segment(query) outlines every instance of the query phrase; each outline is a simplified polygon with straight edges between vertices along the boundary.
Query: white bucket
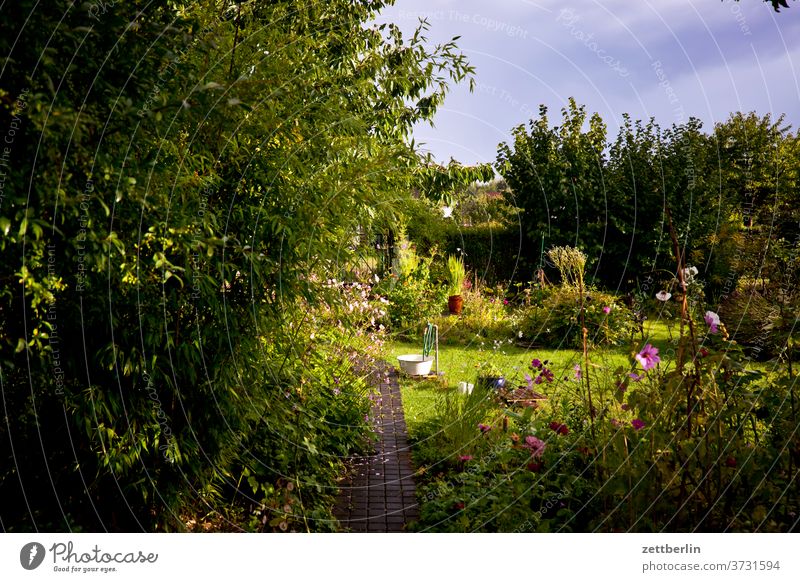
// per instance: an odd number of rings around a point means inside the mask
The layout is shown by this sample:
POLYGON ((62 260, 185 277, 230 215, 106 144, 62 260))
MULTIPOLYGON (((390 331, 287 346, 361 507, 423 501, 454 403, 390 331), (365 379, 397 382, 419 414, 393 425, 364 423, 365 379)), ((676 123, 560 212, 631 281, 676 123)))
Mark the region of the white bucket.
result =
POLYGON ((402 371, 409 375, 416 376, 422 376, 430 374, 434 359, 432 356, 424 357, 420 354, 414 354, 410 355, 402 355, 397 357, 402 371))
POLYGON ((460 393, 465 394, 471 394, 474 388, 474 384, 465 382, 459 382, 458 387, 460 393))

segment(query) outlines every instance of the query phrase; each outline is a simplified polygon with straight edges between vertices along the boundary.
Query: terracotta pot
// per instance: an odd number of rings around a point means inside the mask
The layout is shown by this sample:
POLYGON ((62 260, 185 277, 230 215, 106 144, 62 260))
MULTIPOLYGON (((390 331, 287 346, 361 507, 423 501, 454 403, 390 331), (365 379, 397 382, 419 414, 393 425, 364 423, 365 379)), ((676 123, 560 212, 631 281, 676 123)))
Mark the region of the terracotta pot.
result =
POLYGON ((463 297, 460 295, 454 295, 448 297, 448 306, 450 314, 457 315, 461 314, 463 305, 463 297))

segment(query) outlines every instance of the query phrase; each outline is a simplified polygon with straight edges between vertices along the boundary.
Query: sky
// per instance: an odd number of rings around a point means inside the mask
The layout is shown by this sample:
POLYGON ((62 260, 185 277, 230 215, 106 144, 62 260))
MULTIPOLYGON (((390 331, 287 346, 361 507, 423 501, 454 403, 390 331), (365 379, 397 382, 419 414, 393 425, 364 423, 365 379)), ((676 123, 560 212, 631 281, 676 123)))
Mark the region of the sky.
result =
POLYGON ((476 69, 474 90, 471 94, 466 83, 453 87, 444 105, 438 110, 433 129, 427 124, 416 127, 414 138, 441 163, 453 158, 465 164, 495 161, 498 143, 510 140, 511 129, 538 116, 539 104, 546 104, 551 123, 557 123, 570 96, 603 118, 612 140, 626 112, 634 119, 654 119, 662 127, 684 123, 691 117, 700 118, 707 132, 737 110, 785 117, 795 131, 800 125, 800 2, 776 14, 769 4, 756 0, 584 0, 569 2, 548 0, 400 0, 384 11, 380 20, 397 23, 406 34, 412 33, 421 17, 429 22, 428 40, 431 45, 459 36, 458 46, 476 69))

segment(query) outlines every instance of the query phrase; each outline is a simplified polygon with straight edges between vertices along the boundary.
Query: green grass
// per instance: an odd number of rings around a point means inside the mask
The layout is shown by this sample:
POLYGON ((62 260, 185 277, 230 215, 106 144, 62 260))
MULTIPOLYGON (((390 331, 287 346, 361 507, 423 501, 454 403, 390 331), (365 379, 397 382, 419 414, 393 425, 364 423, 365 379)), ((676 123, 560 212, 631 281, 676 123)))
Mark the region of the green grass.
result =
MULTIPOLYGON (((439 370, 445 374, 441 382, 423 382, 401 376, 400 382, 404 411, 410 437, 415 440, 425 424, 433 420, 440 411, 444 395, 454 390, 460 381, 474 383, 481 367, 491 364, 504 371, 507 381, 512 385, 525 383, 524 374, 528 372, 531 359, 536 358, 549 361, 548 365, 558 377, 572 377, 574 365, 581 361, 581 351, 573 349, 525 349, 506 342, 494 349, 492 342, 477 343, 467 346, 439 346, 439 370)), ((595 349, 589 355, 593 365, 589 376, 606 382, 613 371, 619 367, 627 369, 631 365, 633 353, 630 346, 620 346, 615 348, 595 349)), ((637 334, 634 347, 637 351, 647 342, 659 348, 663 366, 673 359, 667 326, 661 321, 645 321, 645 341, 637 334)), ((405 354, 418 354, 422 352, 422 338, 417 342, 396 341, 387 343, 384 355, 391 364, 397 365, 397 356, 405 354)))

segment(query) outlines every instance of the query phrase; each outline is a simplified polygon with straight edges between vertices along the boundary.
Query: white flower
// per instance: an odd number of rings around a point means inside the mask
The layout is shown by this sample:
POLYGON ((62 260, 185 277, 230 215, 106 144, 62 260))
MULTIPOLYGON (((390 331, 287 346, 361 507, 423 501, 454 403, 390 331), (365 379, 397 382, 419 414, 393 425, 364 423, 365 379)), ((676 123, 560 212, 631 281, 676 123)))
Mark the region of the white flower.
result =
POLYGON ((524 332, 520 331, 518 333, 518 338, 522 338, 523 337, 523 333, 524 332))
POLYGON ((660 291, 654 296, 660 301, 665 302, 669 300, 672 296, 670 292, 664 291, 660 291))

